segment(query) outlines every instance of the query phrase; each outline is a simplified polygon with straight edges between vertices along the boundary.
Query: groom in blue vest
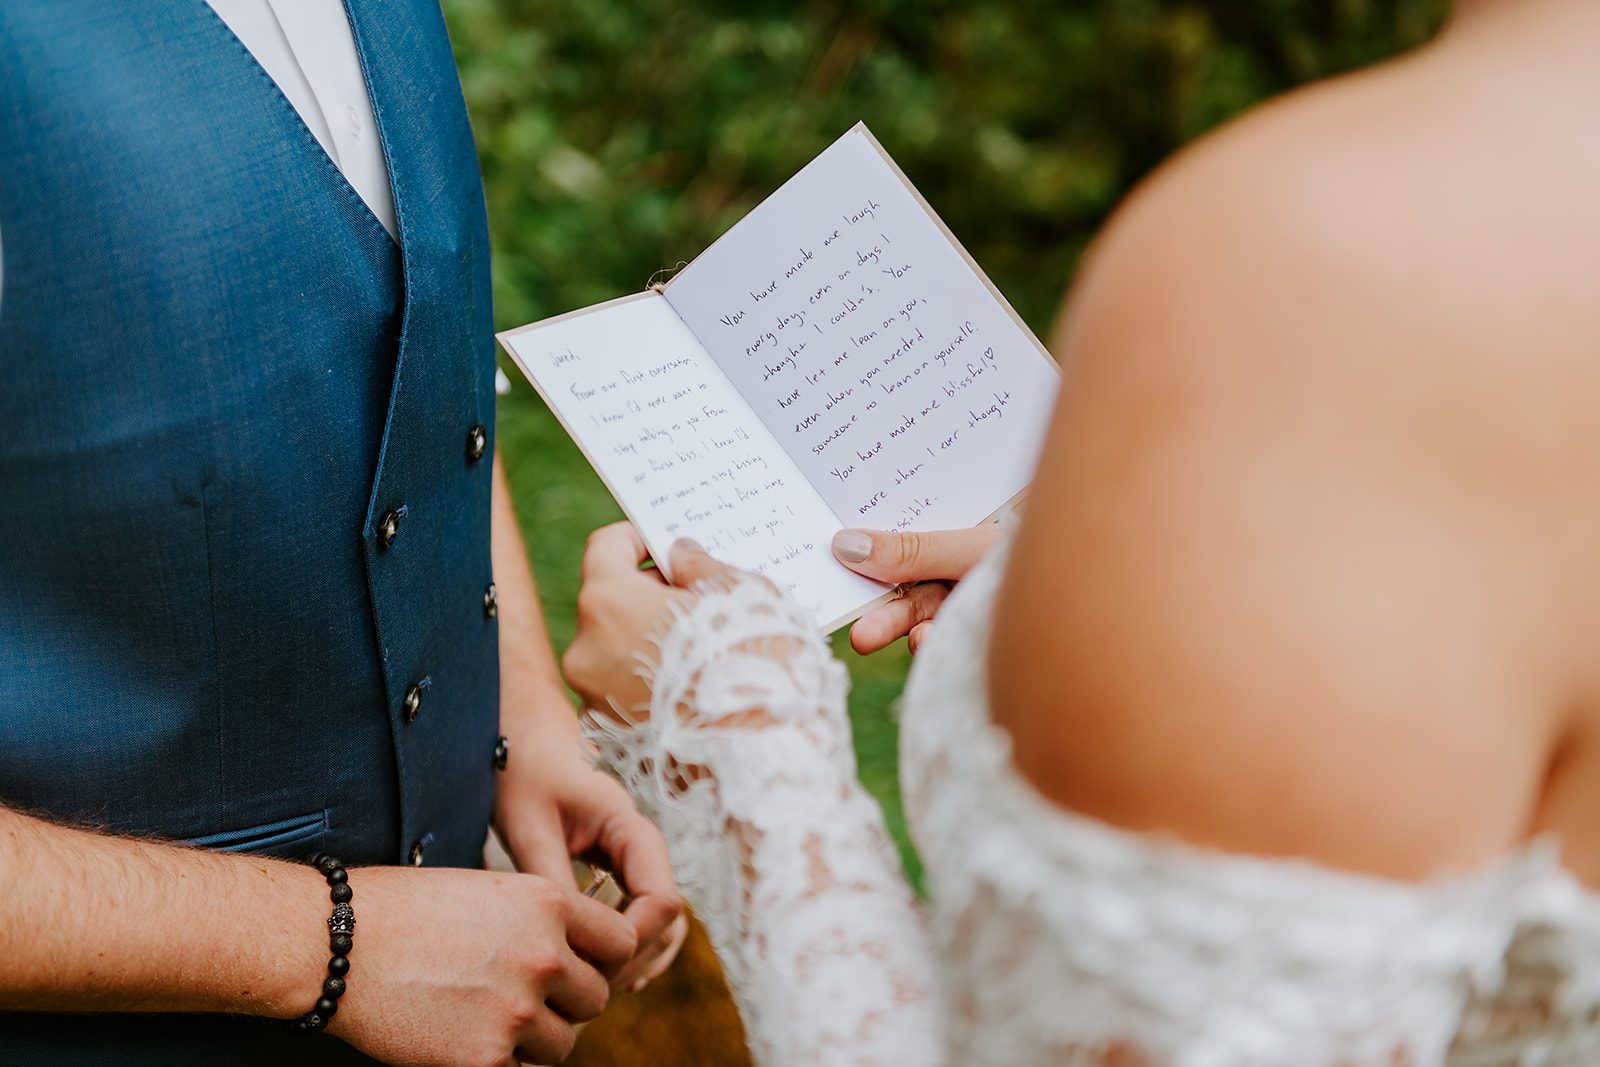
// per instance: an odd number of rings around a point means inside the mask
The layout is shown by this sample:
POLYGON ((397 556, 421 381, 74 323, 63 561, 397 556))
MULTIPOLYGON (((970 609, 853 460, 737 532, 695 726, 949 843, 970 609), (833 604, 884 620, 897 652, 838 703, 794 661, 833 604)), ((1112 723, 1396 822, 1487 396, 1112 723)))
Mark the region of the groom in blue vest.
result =
POLYGON ((571 1049, 573 1021, 598 1013, 611 983, 635 983, 663 964, 678 907, 661 840, 615 785, 589 768, 553 661, 494 447, 495 396, 488 235, 473 142, 437 0, 345 0, 393 198, 392 237, 263 68, 204 0, 7 0, 0 9, 0 1060, 4 1063, 507 1062, 515 1053, 549 1063, 571 1049), (568 856, 598 847, 624 873, 635 900, 620 916, 573 891, 568 856), (492 816, 524 875, 476 871, 492 816), (342 942, 332 905, 349 895, 356 929, 342 942), (318 868, 288 861, 316 853, 338 857, 318 868))

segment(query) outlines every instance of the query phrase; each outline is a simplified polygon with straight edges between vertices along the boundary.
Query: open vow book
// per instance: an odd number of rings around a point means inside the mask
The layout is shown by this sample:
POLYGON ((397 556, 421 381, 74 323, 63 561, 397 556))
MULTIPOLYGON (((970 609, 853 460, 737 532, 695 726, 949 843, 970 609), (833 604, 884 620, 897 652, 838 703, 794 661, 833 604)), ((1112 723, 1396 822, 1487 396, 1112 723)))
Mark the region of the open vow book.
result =
POLYGON ((924 530, 968 527, 997 516, 1030 481, 1057 389, 1058 373, 1048 354, 865 128, 858 123, 664 286, 499 334, 500 341, 570 433, 636 527, 659 565, 677 537, 691 537, 722 561, 761 573, 795 596, 830 633, 888 596, 888 587, 855 575, 832 558, 830 540, 841 527, 924 530))

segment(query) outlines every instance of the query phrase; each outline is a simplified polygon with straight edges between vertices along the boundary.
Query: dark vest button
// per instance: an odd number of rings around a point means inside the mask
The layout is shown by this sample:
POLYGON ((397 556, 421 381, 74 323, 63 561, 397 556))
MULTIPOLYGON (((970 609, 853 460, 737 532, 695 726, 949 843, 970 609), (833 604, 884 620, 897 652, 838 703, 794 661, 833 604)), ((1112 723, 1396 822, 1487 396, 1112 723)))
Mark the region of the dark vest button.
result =
POLYGON ((500 736, 494 749, 493 755, 494 765, 497 770, 504 771, 507 765, 509 748, 508 739, 504 736, 500 736))
POLYGON ((466 449, 466 455, 469 461, 475 462, 481 459, 485 453, 487 437, 485 425, 480 424, 472 427, 467 436, 466 449))
POLYGON ((423 845, 420 841, 413 844, 409 854, 408 861, 409 865, 415 867, 421 867, 424 862, 424 849, 423 845))
POLYGON ((420 685, 413 685, 407 690, 403 702, 403 709, 407 723, 414 722, 418 716, 422 691, 420 685))
POLYGON ((392 509, 385 512, 381 517, 378 524, 377 535, 380 546, 386 549, 392 546, 397 536, 400 516, 398 512, 392 509))
POLYGON ((497 595, 497 586, 491 582, 484 593, 483 602, 483 610, 486 618, 492 619, 497 617, 498 606, 497 595))

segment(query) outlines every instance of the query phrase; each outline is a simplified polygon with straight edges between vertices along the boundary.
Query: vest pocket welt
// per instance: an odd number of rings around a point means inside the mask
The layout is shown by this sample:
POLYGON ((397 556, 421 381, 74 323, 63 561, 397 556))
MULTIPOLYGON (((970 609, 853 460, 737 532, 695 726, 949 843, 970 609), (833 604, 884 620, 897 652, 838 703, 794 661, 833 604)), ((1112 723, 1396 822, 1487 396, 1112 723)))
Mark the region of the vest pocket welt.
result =
POLYGON ((240 829, 189 839, 184 843, 192 846, 215 851, 248 852, 265 852, 277 855, 296 855, 305 851, 307 846, 322 836, 327 828, 327 811, 314 813, 240 829))

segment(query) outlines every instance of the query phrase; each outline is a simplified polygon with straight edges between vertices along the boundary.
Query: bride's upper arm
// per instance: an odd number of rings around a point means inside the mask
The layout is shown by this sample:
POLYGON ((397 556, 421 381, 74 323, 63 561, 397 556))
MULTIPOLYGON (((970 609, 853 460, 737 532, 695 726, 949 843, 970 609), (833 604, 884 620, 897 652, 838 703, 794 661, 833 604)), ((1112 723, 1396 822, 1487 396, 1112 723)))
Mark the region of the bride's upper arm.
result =
POLYGON ((1018 768, 1050 799, 1094 817, 1239 851, 1311 857, 1334 865, 1405 877, 1486 859, 1517 838, 1539 785, 1547 716, 1526 683, 1555 634, 1535 605, 1544 563, 1518 559, 1518 532, 1504 521, 1507 501, 1474 478, 1516 479, 1485 430, 1505 392, 1492 371, 1449 364, 1419 272, 1436 253, 1404 214, 1405 175, 1388 174, 1386 191, 1360 155, 1342 161, 1270 115, 1183 160, 1132 199, 1090 255, 1056 342, 1064 373, 1060 403, 997 610, 989 663, 993 716, 1015 736, 1018 768))

